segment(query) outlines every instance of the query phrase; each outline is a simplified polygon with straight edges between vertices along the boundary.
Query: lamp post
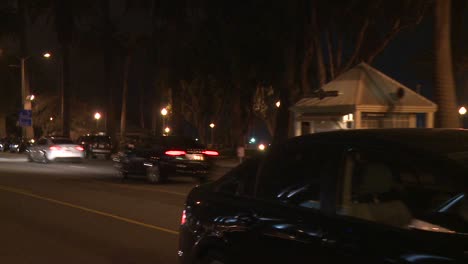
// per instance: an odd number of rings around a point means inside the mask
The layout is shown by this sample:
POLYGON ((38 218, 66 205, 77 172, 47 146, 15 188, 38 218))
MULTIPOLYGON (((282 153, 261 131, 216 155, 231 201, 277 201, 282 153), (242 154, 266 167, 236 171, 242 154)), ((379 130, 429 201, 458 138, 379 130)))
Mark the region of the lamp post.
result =
POLYGON ((98 133, 99 131, 99 121, 101 117, 101 114, 98 112, 97 111, 94 115, 94 117, 96 120, 96 129, 98 133))
MULTIPOLYGON (((20 59, 21 75, 21 87, 22 105, 24 110, 32 111, 32 104, 31 102, 35 99, 34 95, 30 95, 30 88, 27 82, 26 61, 30 57, 21 57, 20 59)), ((32 123, 31 121, 31 126, 22 126, 22 137, 30 138, 34 138, 34 133, 32 123)), ((51 58, 51 54, 47 52, 47 53, 43 54, 43 57, 47 58, 51 58)))
POLYGON ((461 127, 464 128, 464 116, 466 115, 467 111, 467 109, 463 106, 461 107, 460 107, 458 111, 460 115, 460 119, 461 127))
MULTIPOLYGON (((166 108, 162 108, 161 111, 162 118, 163 124, 164 131, 169 128, 166 127, 166 115, 168 114, 168 110, 166 108)), ((168 133, 167 131, 166 133, 168 133)))
POLYGON ((214 132, 215 123, 214 125, 214 123, 210 123, 210 125, 209 125, 211 129, 211 147, 213 147, 214 143, 214 134, 213 136, 214 132))

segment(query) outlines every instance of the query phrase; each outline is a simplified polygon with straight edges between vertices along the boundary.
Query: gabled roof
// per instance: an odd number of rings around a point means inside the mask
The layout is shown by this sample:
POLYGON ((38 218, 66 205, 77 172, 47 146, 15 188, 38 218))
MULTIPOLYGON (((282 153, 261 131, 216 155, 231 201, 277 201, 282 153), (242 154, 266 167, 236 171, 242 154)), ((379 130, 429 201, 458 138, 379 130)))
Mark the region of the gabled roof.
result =
POLYGON ((322 87, 323 91, 338 91, 339 96, 333 97, 327 97, 322 99, 316 98, 304 98, 298 101, 295 105, 291 107, 291 111, 305 113, 349 113, 357 110, 373 112, 387 112, 385 111, 418 113, 429 112, 434 112, 438 109, 436 104, 393 79, 365 63, 361 63, 348 71, 342 74, 332 81, 322 87), (399 93, 404 95, 399 98, 399 93))

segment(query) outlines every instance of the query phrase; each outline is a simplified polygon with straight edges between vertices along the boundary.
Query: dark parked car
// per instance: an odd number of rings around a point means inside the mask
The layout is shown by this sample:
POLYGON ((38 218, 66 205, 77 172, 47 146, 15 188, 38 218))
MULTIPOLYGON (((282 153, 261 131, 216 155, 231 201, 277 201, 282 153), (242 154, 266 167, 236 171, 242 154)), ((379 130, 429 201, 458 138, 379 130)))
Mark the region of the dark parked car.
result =
POLYGON ((24 152, 32 145, 31 140, 23 138, 16 138, 11 140, 8 150, 12 153, 22 153, 24 152))
POLYGON ((95 158, 98 156, 102 156, 106 158, 106 159, 110 159, 112 152, 112 142, 110 136, 102 135, 86 135, 80 137, 77 141, 78 145, 79 144, 85 149, 85 153, 87 158, 95 158))
POLYGON ((115 166, 124 179, 129 175, 136 175, 145 176, 150 183, 160 183, 165 181, 168 177, 176 175, 190 175, 203 181, 207 176, 212 164, 213 158, 218 156, 218 151, 208 150, 194 139, 177 136, 162 136, 156 138, 145 140, 145 142, 136 143, 135 147, 119 153, 115 159, 115 166))
POLYGON ((273 146, 264 157, 246 161, 215 182, 196 187, 189 193, 181 219, 179 255, 181 263, 419 263, 468 263, 468 130, 404 129, 387 130, 381 129, 326 132, 294 138, 283 144, 273 146))
POLYGON ((10 138, 4 138, 0 139, 0 152, 4 152, 8 151, 10 146, 11 140, 10 138))

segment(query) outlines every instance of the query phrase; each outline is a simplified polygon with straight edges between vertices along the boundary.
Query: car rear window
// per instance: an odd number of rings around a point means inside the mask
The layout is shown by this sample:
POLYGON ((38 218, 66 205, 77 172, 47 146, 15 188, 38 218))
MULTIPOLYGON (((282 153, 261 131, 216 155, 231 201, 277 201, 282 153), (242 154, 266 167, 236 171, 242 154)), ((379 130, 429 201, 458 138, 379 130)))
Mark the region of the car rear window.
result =
POLYGON ((204 146, 196 141, 196 140, 190 138, 178 137, 163 137, 161 141, 163 146, 171 147, 190 148, 203 148, 204 146))
POLYGON ((68 139, 52 139, 52 142, 55 144, 74 144, 74 142, 72 140, 68 139))

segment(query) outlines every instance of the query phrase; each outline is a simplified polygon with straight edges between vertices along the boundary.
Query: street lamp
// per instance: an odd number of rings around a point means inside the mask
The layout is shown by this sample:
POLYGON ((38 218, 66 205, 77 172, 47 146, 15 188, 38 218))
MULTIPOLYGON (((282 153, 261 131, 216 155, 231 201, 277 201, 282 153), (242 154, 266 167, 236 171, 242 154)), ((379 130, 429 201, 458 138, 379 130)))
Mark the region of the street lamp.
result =
POLYGON ((214 123, 210 123, 210 125, 209 125, 211 129, 211 144, 212 148, 214 144, 214 138, 213 133, 214 135, 214 129, 215 125, 214 123))
POLYGON ((464 128, 464 117, 467 112, 467 109, 463 106, 461 107, 460 107, 458 111, 460 115, 460 120, 462 128, 464 128))
POLYGON ((49 120, 52 121, 55 119, 52 117, 50 117, 49 120))
MULTIPOLYGON (((28 83, 27 84, 26 60, 29 59, 29 55, 28 57, 21 57, 20 59, 21 77, 21 87, 22 103, 23 109, 27 111, 31 111, 32 109, 32 105, 31 103, 33 99, 34 101, 34 95, 32 95, 26 96, 30 93, 30 89, 28 83)), ((22 136, 28 138, 32 138, 34 137, 34 133, 32 125, 32 121, 31 120, 31 124, 27 126, 22 126, 22 136)), ((50 58, 51 54, 49 53, 45 53, 42 57, 49 58, 50 58)), ((32 115, 31 118, 32 120, 32 115)))
POLYGON ((279 108, 281 104, 280 100, 279 102, 278 100, 275 104, 277 108, 279 108))
POLYGON ((96 120, 96 130, 100 129, 98 127, 99 121, 101 117, 101 114, 98 112, 97 111, 94 115, 94 117, 96 120))
POLYGON ((166 135, 168 135, 170 131, 170 128, 169 127, 165 127, 164 131, 166 135))
POLYGON ((163 108, 162 108, 160 112, 161 112, 163 124, 163 128, 164 126, 166 130, 166 116, 168 113, 168 111, 166 107, 165 107, 163 108))
POLYGON ((48 52, 47 52, 43 54, 43 57, 48 58, 52 57, 50 56, 52 55, 48 52))

